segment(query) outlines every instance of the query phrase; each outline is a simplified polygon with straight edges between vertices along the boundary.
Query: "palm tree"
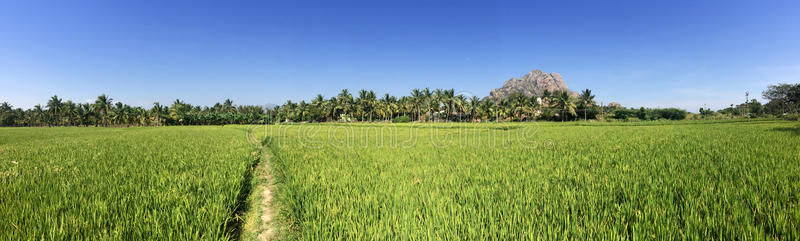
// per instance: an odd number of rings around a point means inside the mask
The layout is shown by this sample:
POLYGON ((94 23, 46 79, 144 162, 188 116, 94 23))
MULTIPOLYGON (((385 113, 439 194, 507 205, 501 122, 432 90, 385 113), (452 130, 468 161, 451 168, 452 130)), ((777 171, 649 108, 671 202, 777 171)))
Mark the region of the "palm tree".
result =
POLYGON ((595 99, 595 97, 589 89, 584 89, 579 96, 580 103, 585 106, 591 106, 595 104, 594 97, 595 99))
POLYGON ((235 111, 235 108, 233 104, 232 100, 228 99, 225 99, 224 103, 222 105, 222 109, 224 113, 231 113, 235 111))
POLYGON ((491 116, 491 117, 488 118, 494 117, 494 121, 499 121, 499 110, 501 107, 499 104, 498 100, 494 100, 492 101, 488 101, 486 102, 490 102, 488 106, 487 104, 488 109, 486 110, 488 110, 487 114, 491 116))
POLYGON ((545 89, 541 97, 542 99, 543 105, 547 107, 552 107, 550 106, 553 95, 549 90, 545 89))
POLYGON ((414 113, 414 105, 413 98, 408 96, 403 96, 398 100, 397 105, 399 114, 403 115, 407 115, 409 113, 414 113))
POLYGON ((508 107, 512 117, 518 120, 522 120, 526 112, 526 106, 527 98, 523 94, 519 93, 513 93, 507 100, 508 107))
POLYGON ((175 121, 179 124, 182 125, 187 124, 188 120, 186 117, 187 117, 187 113, 191 110, 191 106, 183 102, 178 99, 176 99, 170 107, 169 110, 169 115, 171 119, 175 121))
POLYGON ((348 117, 350 118, 353 116, 350 116, 350 112, 352 108, 353 101, 353 97, 352 96, 347 89, 343 89, 337 97, 337 100, 340 102, 337 104, 337 108, 343 111, 343 115, 348 117))
POLYGON ((116 102, 114 107, 115 107, 112 112, 109 112, 113 115, 111 115, 112 123, 115 125, 119 125, 123 124, 125 118, 126 110, 123 103, 121 102, 116 102))
MULTIPOLYGON (((108 126, 108 115, 112 108, 112 103, 113 99, 109 97, 104 94, 101 94, 103 95, 98 96, 96 102, 95 100, 94 107, 95 113, 96 113, 100 116, 102 121, 104 125, 108 126)), ((96 121, 94 125, 97 125, 96 121)))
POLYGON ((359 96, 356 101, 356 111, 359 116, 359 120, 363 122, 364 120, 364 116, 369 110, 368 90, 362 89, 358 92, 359 96))
POLYGON ((459 121, 464 121, 464 119, 467 115, 468 112, 472 110, 471 104, 469 99, 465 96, 461 94, 460 94, 456 96, 457 102, 458 100, 459 112, 459 121))
POLYGON ((33 115, 31 115, 32 119, 37 125, 41 125, 42 119, 44 119, 45 116, 45 112, 41 105, 37 104, 36 106, 35 104, 33 111, 33 115))
POLYGON ((563 122, 566 116, 566 114, 571 114, 569 115, 576 116, 577 115, 575 111, 576 106, 571 95, 566 91, 560 91, 560 93, 556 93, 556 104, 560 110, 561 112, 561 116, 562 122, 563 122))
POLYGON ((310 112, 310 105, 303 100, 301 100, 296 110, 297 111, 297 115, 299 119, 300 122, 304 122, 309 120, 307 118, 310 112))
POLYGON ((443 95, 442 102, 444 103, 446 111, 446 118, 449 122, 451 114, 455 111, 456 111, 456 98, 455 94, 454 89, 451 88, 451 89, 443 91, 443 95))
POLYGON ((511 104, 509 100, 507 99, 503 99, 498 102, 496 109, 497 118, 504 121, 510 116, 512 115, 511 104))
POLYGON ((411 95, 411 101, 416 111, 416 115, 413 119, 416 121, 418 120, 420 115, 421 105, 423 102, 424 95, 420 90, 416 88, 412 90, 411 95))
POLYGON ((581 92, 581 93, 578 98, 579 98, 579 108, 584 110, 584 118, 586 121, 587 117, 587 109, 590 107, 595 105, 595 101, 594 100, 595 96, 591 94, 591 90, 587 89, 586 89, 581 92))
POLYGON ((534 95, 535 96, 530 96, 528 100, 528 106, 529 110, 527 111, 531 114, 531 119, 535 119, 538 118, 539 114, 541 113, 540 108, 541 110, 541 99, 538 97, 534 95))
POLYGON ((391 121, 393 117, 396 108, 395 99, 394 97, 387 93, 386 93, 382 99, 380 100, 382 112, 384 113, 384 118, 382 119, 386 120, 391 121))
POLYGON ((62 113, 64 116, 65 124, 70 126, 78 122, 80 117, 77 114, 78 107, 75 103, 70 100, 69 100, 64 103, 62 109, 63 107, 62 113))
POLYGON ((433 93, 430 89, 426 87, 422 92, 423 96, 423 103, 426 113, 426 121, 431 119, 432 116, 428 116, 428 114, 432 114, 434 98, 433 93))
POLYGON ((327 116, 325 113, 325 107, 327 103, 326 102, 323 95, 319 94, 311 101, 311 103, 312 111, 311 111, 316 118, 323 119, 327 118, 327 116))
POLYGON ((431 120, 435 122, 438 117, 438 113, 441 109, 442 108, 442 104, 445 103, 445 98, 446 98, 444 90, 440 89, 434 89, 433 94, 429 100, 429 112, 431 115, 431 120))
POLYGON ((163 110, 164 107, 158 102, 154 102, 150 112, 154 120, 156 126, 161 126, 162 124, 162 116, 163 116, 165 112, 163 110))
POLYGON ((80 116, 81 122, 84 126, 88 126, 90 122, 94 122, 96 125, 97 121, 96 120, 97 118, 93 108, 92 108, 91 104, 87 103, 81 103, 80 106, 79 114, 80 116))
POLYGON ((14 119, 18 118, 15 114, 11 105, 6 102, 3 102, 0 106, 0 126, 7 126, 14 125, 16 120, 14 119))
POLYGON ((469 113, 470 119, 470 120, 474 122, 478 113, 479 108, 481 103, 481 100, 476 96, 472 96, 469 100, 469 109, 470 115, 469 113))
POLYGON ((326 120, 335 120, 336 118, 336 106, 338 102, 337 98, 335 97, 331 97, 324 105, 324 112, 328 119, 326 120))
POLYGON ((61 99, 56 96, 58 95, 55 95, 51 97, 51 98, 47 103, 47 110, 50 115, 49 122, 48 120, 48 125, 59 125, 60 123, 62 108, 63 104, 61 99))

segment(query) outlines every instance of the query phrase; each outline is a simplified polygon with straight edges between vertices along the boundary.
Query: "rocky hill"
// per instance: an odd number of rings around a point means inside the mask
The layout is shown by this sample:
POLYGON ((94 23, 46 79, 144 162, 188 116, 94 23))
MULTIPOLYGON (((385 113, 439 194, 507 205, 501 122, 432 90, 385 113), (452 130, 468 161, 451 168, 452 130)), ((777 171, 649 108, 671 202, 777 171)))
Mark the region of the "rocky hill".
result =
MULTIPOLYGON (((506 81, 501 88, 492 90, 487 98, 492 99, 503 99, 515 93, 521 93, 527 96, 537 95, 537 96, 541 95, 546 90, 551 92, 559 90, 569 91, 560 74, 554 72, 552 73, 546 73, 536 69, 526 74, 520 78, 512 78, 506 81)), ((571 94, 575 95, 577 94, 571 91, 571 94)))

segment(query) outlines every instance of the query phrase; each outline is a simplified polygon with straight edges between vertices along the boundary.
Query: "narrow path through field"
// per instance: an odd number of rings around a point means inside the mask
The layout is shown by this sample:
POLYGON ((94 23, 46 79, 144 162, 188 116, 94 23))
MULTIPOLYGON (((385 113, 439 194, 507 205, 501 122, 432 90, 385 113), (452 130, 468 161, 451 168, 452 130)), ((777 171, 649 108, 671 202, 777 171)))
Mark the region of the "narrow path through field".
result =
POLYGON ((277 212, 276 204, 273 200, 274 180, 270 168, 270 157, 268 152, 262 142, 253 135, 252 129, 247 129, 247 137, 250 142, 260 148, 262 160, 256 168, 255 173, 256 186, 253 193, 259 196, 251 198, 253 210, 249 213, 252 217, 248 218, 248 223, 245 232, 250 234, 247 238, 254 238, 261 241, 276 240, 277 231, 278 225, 275 219, 277 212))
POLYGON ((275 239, 274 221, 274 217, 276 213, 276 209, 274 208, 272 191, 274 187, 273 182, 273 178, 270 171, 269 164, 269 154, 265 151, 263 156, 264 160, 262 163, 261 167, 265 169, 264 175, 265 182, 260 194, 261 198, 260 209, 261 207, 261 218, 260 216, 262 226, 258 235, 258 239, 263 241, 275 239))

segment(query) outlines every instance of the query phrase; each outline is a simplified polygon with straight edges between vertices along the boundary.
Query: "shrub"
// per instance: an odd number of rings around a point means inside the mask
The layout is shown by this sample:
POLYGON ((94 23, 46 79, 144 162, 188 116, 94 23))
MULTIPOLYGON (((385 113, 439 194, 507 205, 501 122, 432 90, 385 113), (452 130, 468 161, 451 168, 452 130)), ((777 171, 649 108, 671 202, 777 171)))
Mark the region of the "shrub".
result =
POLYGON ((686 118, 687 114, 688 113, 684 110, 679 109, 675 108, 667 108, 663 109, 654 109, 653 112, 653 118, 656 119, 682 120, 686 118))
POLYGON ((800 114, 797 114, 794 113, 790 114, 783 114, 781 118, 785 120, 796 121, 800 121, 800 114))
POLYGON ((614 110, 613 114, 613 118, 616 119, 627 119, 636 115, 633 110, 621 108, 619 109, 614 110))
POLYGON ((400 116, 393 119, 392 122, 395 123, 406 123, 411 121, 409 117, 404 115, 405 116, 400 116))

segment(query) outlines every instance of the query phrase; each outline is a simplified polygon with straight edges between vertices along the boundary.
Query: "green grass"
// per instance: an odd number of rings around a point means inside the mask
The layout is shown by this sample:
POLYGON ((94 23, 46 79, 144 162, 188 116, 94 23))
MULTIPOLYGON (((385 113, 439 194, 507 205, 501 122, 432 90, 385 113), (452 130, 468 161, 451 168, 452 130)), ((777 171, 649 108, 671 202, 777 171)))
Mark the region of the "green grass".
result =
POLYGON ((727 122, 690 122, 614 123, 412 124, 388 125, 364 124, 316 124, 271 126, 262 131, 271 139, 272 165, 277 177, 283 218, 291 224, 289 239, 314 240, 539 240, 571 239, 648 240, 796 240, 800 238, 800 148, 800 128, 797 123, 777 121, 727 122))
POLYGON ((237 197, 246 183, 246 171, 256 157, 242 130, 229 127, 163 127, 159 128, 0 128, 0 240, 227 240, 232 234, 230 228, 231 215, 237 207, 237 197))
MULTIPOLYGON (((800 240, 800 126, 795 122, 761 120, 757 121, 734 121, 514 123, 474 124, 299 124, 261 127, 260 131, 271 152, 271 169, 275 177, 282 223, 290 225, 278 233, 288 239, 311 240, 530 240, 581 239, 636 240, 800 240)), ((225 240, 237 238, 232 217, 235 210, 242 207, 242 194, 249 193, 250 169, 260 151, 249 144, 242 126, 218 127, 93 128, 0 128, 0 240, 225 240)), ((257 203, 259 198, 251 196, 246 199, 257 203)))

